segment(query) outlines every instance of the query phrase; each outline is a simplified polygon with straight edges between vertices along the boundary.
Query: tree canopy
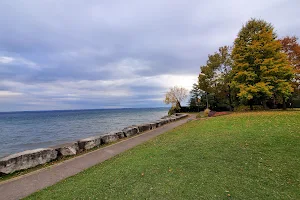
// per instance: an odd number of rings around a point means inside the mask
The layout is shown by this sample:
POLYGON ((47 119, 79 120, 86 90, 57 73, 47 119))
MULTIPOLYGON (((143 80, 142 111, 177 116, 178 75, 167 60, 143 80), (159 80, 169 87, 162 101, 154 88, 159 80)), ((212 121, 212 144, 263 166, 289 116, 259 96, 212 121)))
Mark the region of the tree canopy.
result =
MULTIPOLYGON (((211 109, 228 109, 241 105, 250 105, 251 109, 256 105, 275 108, 279 105, 285 107, 287 101, 291 102, 294 98, 295 100, 300 99, 300 47, 295 36, 278 39, 276 33, 272 24, 260 19, 250 19, 240 30, 234 42, 232 47, 226 46, 220 47, 218 51, 211 55, 208 55, 208 59, 205 65, 200 67, 200 73, 198 77, 198 82, 193 86, 202 91, 206 94, 201 96, 201 102, 208 101, 211 109)), ((196 105, 192 95, 190 102, 191 106, 196 105)))
POLYGON ((170 89, 166 94, 164 102, 167 104, 172 104, 172 108, 178 110, 180 110, 181 106, 181 102, 185 99, 186 99, 188 94, 188 90, 182 87, 174 86, 175 87, 171 88, 170 89))
POLYGON ((247 101, 250 105, 254 103, 261 102, 266 108, 266 101, 271 98, 285 102, 294 90, 291 84, 291 80, 293 77, 293 70, 287 58, 286 54, 282 51, 282 47, 280 41, 278 41, 272 25, 262 20, 251 19, 243 26, 234 42, 234 45, 232 53, 232 57, 233 61, 231 86, 236 89, 238 98, 242 101, 247 101))
POLYGON ((284 52, 287 56, 291 66, 293 67, 294 74, 293 85, 296 92, 296 95, 300 96, 300 46, 297 42, 298 38, 294 36, 292 37, 287 36, 279 40, 281 42, 282 46, 284 52))
POLYGON ((198 78, 198 85, 199 89, 205 91, 207 96, 205 98, 209 99, 209 103, 212 108, 215 107, 227 105, 231 108, 231 92, 229 84, 230 80, 230 73, 232 62, 230 54, 230 46, 224 46, 219 48, 219 51, 213 54, 208 56, 207 62, 205 66, 201 66, 201 72, 198 78))

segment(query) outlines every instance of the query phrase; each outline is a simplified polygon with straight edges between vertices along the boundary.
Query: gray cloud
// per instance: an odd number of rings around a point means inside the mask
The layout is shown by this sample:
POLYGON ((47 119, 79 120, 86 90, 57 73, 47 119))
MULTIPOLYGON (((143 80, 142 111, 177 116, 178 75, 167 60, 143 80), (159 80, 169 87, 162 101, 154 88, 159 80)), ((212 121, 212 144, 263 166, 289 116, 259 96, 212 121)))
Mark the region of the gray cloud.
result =
POLYGON ((205 64, 207 56, 217 50, 219 46, 231 45, 241 26, 252 17, 264 19, 274 25, 279 36, 292 35, 300 36, 300 18, 297 8, 300 8, 300 2, 296 0, 248 1, 198 1, 160 0, 144 1, 130 0, 125 2, 120 0, 106 1, 57 1, 47 0, 43 1, 33 0, 26 1, 8 0, 1 0, 0 5, 0 99, 1 103, 0 111, 15 110, 25 110, 68 109, 114 107, 140 107, 163 106, 162 98, 167 88, 173 85, 181 85, 190 88, 195 81, 199 72, 199 66, 205 64))

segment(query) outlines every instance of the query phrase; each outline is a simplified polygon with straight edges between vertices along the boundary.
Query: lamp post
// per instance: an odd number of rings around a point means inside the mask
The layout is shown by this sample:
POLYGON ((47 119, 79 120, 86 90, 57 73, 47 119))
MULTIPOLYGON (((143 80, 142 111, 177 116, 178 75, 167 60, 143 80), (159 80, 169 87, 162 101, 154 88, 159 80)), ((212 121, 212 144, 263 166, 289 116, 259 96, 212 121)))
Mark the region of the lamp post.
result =
POLYGON ((206 92, 206 98, 207 108, 208 110, 208 92, 206 92))
POLYGON ((196 104, 198 112, 199 112, 199 109, 200 99, 197 95, 197 104, 196 104))

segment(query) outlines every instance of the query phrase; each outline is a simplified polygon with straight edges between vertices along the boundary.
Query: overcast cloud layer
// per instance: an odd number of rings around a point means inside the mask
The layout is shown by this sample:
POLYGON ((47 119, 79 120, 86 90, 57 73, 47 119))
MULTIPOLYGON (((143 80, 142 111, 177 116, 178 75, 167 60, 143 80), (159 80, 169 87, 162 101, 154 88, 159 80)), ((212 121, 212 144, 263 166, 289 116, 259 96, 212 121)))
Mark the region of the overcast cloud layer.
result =
POLYGON ((252 17, 263 19, 273 24, 279 37, 295 35, 300 38, 300 1, 298 0, 206 1, 193 0, 187 1, 167 0, 153 0, 149 1, 129 0, 125 1, 117 0, 106 1, 48 0, 0 0, 0 111, 109 108, 130 107, 153 107, 164 106, 163 99, 165 93, 169 87, 177 85, 190 89, 192 84, 196 82, 199 71, 199 66, 206 63, 207 56, 217 50, 219 46, 231 45, 238 32, 244 23, 252 17))

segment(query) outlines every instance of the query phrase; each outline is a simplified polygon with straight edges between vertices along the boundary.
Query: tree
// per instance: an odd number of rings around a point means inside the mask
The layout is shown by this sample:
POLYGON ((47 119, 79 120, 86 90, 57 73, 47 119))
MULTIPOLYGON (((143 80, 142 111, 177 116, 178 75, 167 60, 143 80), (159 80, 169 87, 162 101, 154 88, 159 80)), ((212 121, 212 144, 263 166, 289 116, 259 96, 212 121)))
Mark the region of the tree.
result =
POLYGON ((200 89, 206 92, 206 97, 209 93, 213 98, 216 104, 215 106, 217 107, 221 105, 227 105, 231 110, 231 91, 229 83, 230 83, 230 74, 232 62, 230 52, 230 47, 224 46, 219 48, 219 51, 214 53, 213 55, 209 55, 206 65, 201 67, 201 72, 198 78, 198 84, 200 89))
POLYGON ((198 98, 202 96, 203 92, 199 87, 200 86, 196 83, 194 83, 191 91, 190 92, 191 96, 194 98, 198 98))
POLYGON ((282 39, 278 40, 281 42, 283 50, 287 55, 291 65, 297 70, 299 74, 300 66, 300 46, 297 42, 298 38, 294 36, 292 37, 287 36, 282 39))
POLYGON ((279 40, 280 41, 282 45, 283 51, 287 56, 290 63, 293 68, 294 72, 294 75, 293 84, 296 94, 296 95, 300 95, 300 46, 297 42, 298 38, 294 36, 292 37, 287 36, 279 40))
POLYGON ((181 108, 181 102, 185 99, 187 98, 188 90, 182 87, 178 87, 176 86, 172 88, 170 88, 170 91, 166 93, 165 100, 163 101, 167 104, 172 104, 172 105, 170 112, 172 110, 176 112, 179 112, 181 108))
POLYGON ((193 86, 192 90, 190 92, 191 97, 189 101, 189 105, 190 109, 191 107, 195 107, 199 108, 197 109, 199 112, 200 101, 201 95, 202 97, 203 92, 199 87, 197 83, 194 83, 193 86))
POLYGON ((233 64, 232 71, 232 79, 231 86, 237 90, 237 96, 241 101, 250 103, 251 110, 254 103, 261 103, 266 109, 266 101, 271 98, 282 101, 284 105, 287 99, 293 91, 291 80, 293 76, 293 72, 285 54, 281 51, 282 47, 280 42, 276 40, 277 36, 273 30, 274 29, 272 25, 262 20, 251 19, 243 26, 234 42, 234 45, 232 53, 233 64))

